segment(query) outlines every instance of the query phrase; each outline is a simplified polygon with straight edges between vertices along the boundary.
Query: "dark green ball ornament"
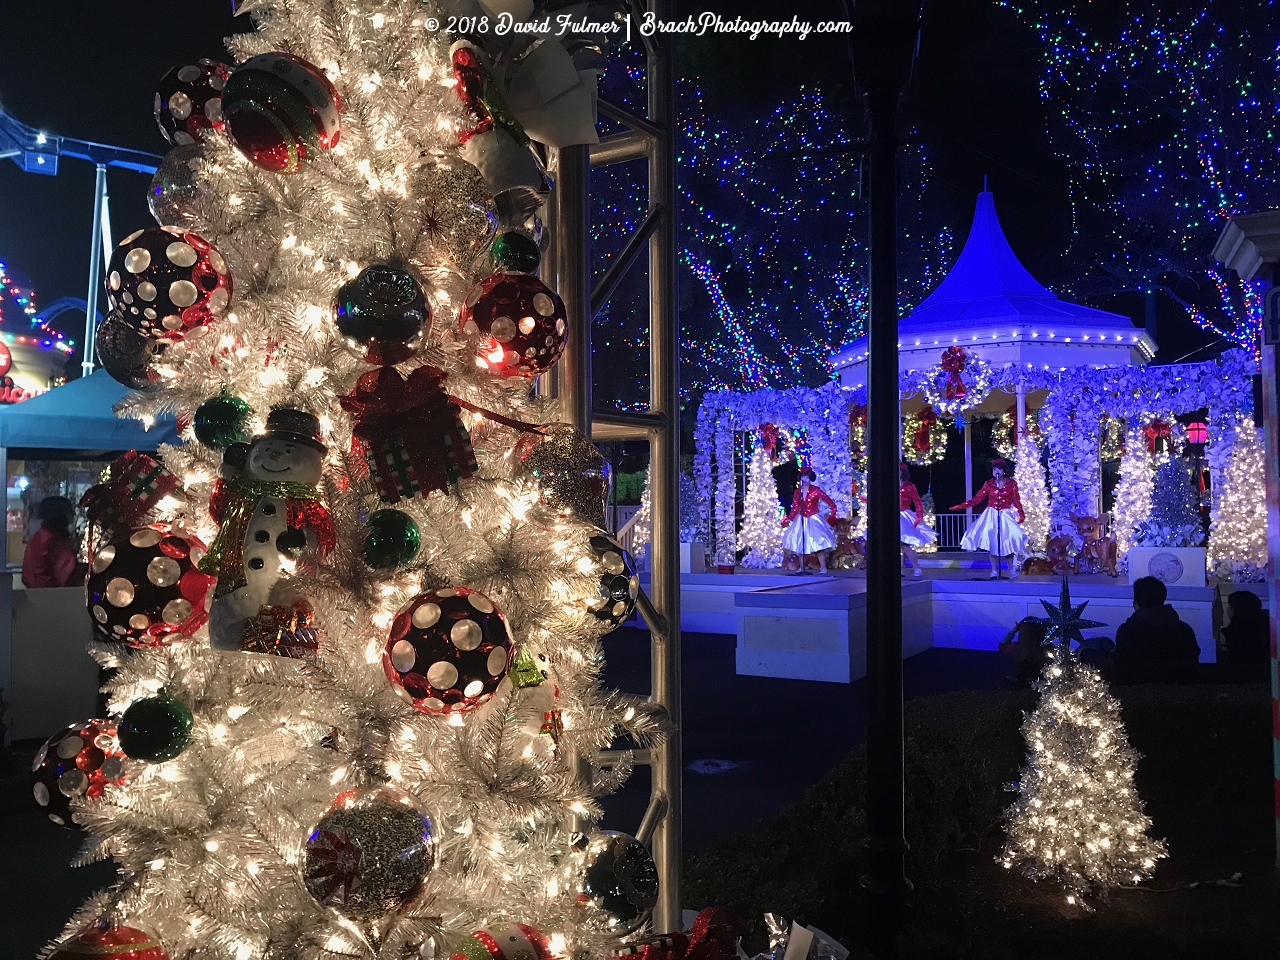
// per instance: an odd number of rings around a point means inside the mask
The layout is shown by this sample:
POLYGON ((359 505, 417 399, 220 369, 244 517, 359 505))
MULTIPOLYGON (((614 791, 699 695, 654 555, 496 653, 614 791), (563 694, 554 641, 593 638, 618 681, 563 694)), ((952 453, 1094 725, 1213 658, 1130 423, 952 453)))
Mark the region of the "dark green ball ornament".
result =
POLYGON ((223 449, 234 443, 248 441, 248 421, 252 411, 251 406, 241 398, 228 394, 221 394, 202 403, 195 412, 193 420, 193 430, 198 441, 212 449, 223 449))
POLYGON ((175 758, 189 745, 194 720, 190 710, 180 701, 162 694, 136 700, 126 709, 118 726, 118 736, 122 751, 132 759, 155 763, 164 762, 175 758))
POLYGON ((401 510, 385 509, 373 513, 368 522, 368 531, 364 540, 363 553, 365 561, 372 569, 391 570, 409 563, 418 552, 421 542, 421 535, 417 523, 401 510))
POLYGON ((540 251, 534 240, 523 233, 515 232, 506 232, 498 236, 490 246, 490 257, 500 270, 519 273, 532 273, 537 270, 540 262, 540 251))

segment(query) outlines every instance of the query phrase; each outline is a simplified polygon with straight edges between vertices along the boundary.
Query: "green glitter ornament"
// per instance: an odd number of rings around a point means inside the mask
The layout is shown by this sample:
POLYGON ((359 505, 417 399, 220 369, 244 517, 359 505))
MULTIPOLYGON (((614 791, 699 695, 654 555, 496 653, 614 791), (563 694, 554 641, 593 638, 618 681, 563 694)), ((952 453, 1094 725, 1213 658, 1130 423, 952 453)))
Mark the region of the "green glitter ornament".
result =
POLYGON ((241 398, 225 393, 205 401, 197 408, 193 420, 193 430, 198 441, 213 449, 224 449, 234 443, 248 441, 248 421, 252 411, 251 406, 241 398))
POLYGON ((490 248, 490 256, 494 263, 500 270, 521 273, 532 273, 537 270, 541 259, 540 252, 534 240, 522 233, 509 231, 501 234, 494 240, 490 248))
POLYGON ((122 750, 132 759, 155 763, 168 761, 178 756, 189 745, 194 721, 191 712, 183 703, 164 694, 135 700, 125 711, 118 727, 118 736, 122 750))
POLYGON ((404 512, 392 508, 376 511, 368 520, 368 529, 363 546, 363 554, 365 561, 371 568, 379 570, 391 570, 409 563, 418 552, 421 542, 421 534, 417 523, 404 512))

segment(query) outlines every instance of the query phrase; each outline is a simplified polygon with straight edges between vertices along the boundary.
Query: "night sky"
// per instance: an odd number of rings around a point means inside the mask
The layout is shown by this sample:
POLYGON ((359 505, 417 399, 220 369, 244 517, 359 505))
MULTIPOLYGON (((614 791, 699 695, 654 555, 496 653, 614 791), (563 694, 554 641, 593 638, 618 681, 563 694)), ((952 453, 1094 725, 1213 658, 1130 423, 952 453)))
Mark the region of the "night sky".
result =
MULTIPOLYGON (((1035 276, 1056 285, 1074 279, 1064 273, 1071 226, 1065 167, 1052 153, 1045 130, 1045 106, 1038 97, 1038 39, 1008 11, 987 0, 953 0, 928 6, 912 88, 904 109, 903 132, 913 131, 924 142, 947 203, 944 218, 963 238, 984 173, 988 177, 1009 242, 1035 276)), ((248 19, 232 17, 228 0, 197 0, 104 4, 99 0, 63 0, 55 5, 6 2, 6 49, 0 61, 0 98, 7 110, 28 124, 62 134, 161 153, 165 146, 150 114, 155 82, 172 66, 204 56, 226 59, 221 37, 249 27, 248 19)), ((33 282, 42 305, 66 295, 84 296, 89 240, 93 169, 87 162, 65 160, 56 178, 25 174, 11 162, 0 161, 0 259, 33 282)), ((806 40, 688 39, 681 44, 682 74, 698 76, 711 107, 737 113, 815 80, 842 95, 855 111, 843 40, 811 37, 806 40)), ((151 222, 145 203, 146 176, 125 171, 110 173, 112 223, 116 237, 151 222)), ((689 4, 689 10, 717 9, 728 15, 765 10, 778 17, 777 3, 726 2, 689 4)), ((841 18, 838 2, 788 4, 786 11, 811 18, 841 18)), ((1173 332, 1165 324, 1161 340, 1174 333, 1170 351, 1194 348, 1205 339, 1185 323, 1173 332)), ((1118 298, 1097 305, 1140 316, 1141 304, 1118 298)), ((69 314, 60 323, 78 341, 81 332, 69 314)))

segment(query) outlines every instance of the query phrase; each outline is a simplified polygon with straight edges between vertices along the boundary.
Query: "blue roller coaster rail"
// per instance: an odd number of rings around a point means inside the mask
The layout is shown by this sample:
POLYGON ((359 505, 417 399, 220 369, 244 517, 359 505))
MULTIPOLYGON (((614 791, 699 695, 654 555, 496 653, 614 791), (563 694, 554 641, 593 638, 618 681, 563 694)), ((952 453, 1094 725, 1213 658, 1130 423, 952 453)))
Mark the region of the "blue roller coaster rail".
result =
POLYGON ((84 302, 85 328, 82 369, 86 377, 94 368, 94 341, 99 314, 96 309, 103 267, 110 257, 111 242, 106 172, 109 167, 130 170, 148 175, 154 174, 162 157, 151 153, 41 132, 12 117, 0 106, 0 159, 12 159, 24 172, 56 176, 61 157, 92 162, 96 168, 93 221, 87 298, 84 302))

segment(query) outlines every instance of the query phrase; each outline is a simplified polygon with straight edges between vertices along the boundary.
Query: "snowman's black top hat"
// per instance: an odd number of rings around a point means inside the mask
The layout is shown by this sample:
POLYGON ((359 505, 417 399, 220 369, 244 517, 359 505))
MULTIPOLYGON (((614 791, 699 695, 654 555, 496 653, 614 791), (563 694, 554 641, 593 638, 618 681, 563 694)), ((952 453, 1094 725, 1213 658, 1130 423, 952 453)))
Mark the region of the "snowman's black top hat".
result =
POLYGON ((266 422, 266 432, 258 439, 275 439, 293 442, 308 446, 322 453, 326 453, 327 449, 320 438, 320 421, 313 415, 299 410, 287 408, 279 408, 271 411, 266 422))

